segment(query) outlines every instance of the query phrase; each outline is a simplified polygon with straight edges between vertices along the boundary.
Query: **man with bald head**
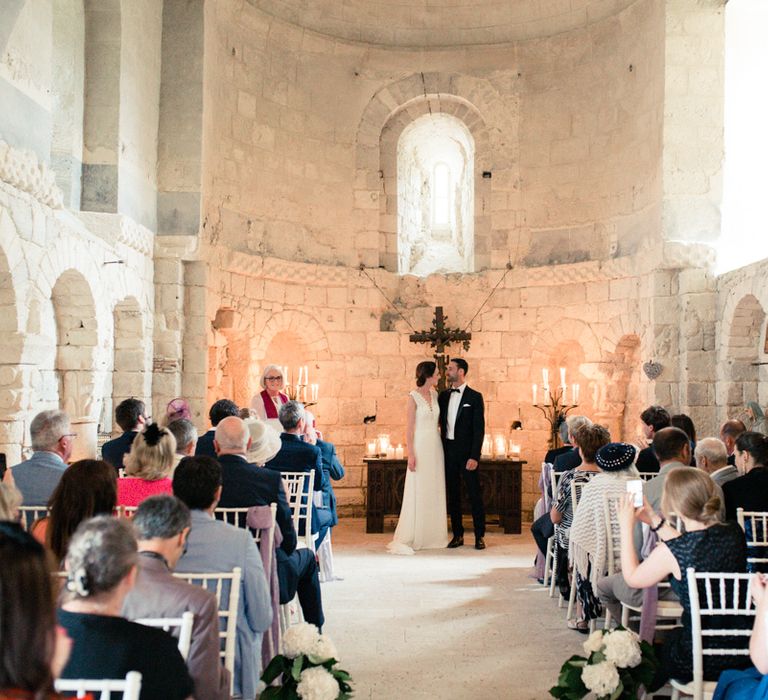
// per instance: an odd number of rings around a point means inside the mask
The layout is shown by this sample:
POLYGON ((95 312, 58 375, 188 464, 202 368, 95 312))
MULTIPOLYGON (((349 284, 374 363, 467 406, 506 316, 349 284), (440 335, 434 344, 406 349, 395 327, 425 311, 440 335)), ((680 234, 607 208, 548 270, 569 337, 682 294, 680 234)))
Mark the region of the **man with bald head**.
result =
POLYGON ((238 508, 277 503, 277 523, 282 535, 282 543, 276 553, 281 604, 289 603, 297 593, 305 620, 321 628, 324 622, 317 563, 313 552, 308 549, 296 549, 297 537, 284 489, 280 472, 267 469, 248 462, 247 453, 252 443, 250 430, 243 420, 234 415, 222 419, 217 425, 213 444, 222 468, 222 488, 218 506, 225 508, 238 508))
POLYGON ((701 439, 696 445, 694 455, 697 468, 707 472, 715 483, 722 487, 726 482, 731 481, 739 476, 737 468, 728 464, 728 454, 725 444, 719 439, 712 437, 701 439))
POLYGON ((720 432, 720 437, 726 448, 728 456, 727 461, 728 465, 735 466, 735 443, 739 436, 746 431, 746 427, 742 421, 738 420, 728 420, 722 426, 720 432))

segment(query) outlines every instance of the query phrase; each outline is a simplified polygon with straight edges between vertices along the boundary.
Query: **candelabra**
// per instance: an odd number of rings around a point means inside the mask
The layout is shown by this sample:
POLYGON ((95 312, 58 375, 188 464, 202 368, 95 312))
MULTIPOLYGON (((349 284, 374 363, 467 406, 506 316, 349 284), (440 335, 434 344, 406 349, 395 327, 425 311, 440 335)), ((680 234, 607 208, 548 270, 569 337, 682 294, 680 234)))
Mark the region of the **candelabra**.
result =
POLYGON ((554 395, 548 387, 542 387, 546 402, 547 393, 549 398, 549 403, 539 404, 534 402, 533 406, 541 411, 549 423, 551 430, 549 443, 552 449, 559 447, 559 425, 566 417, 569 412, 578 406, 578 403, 568 404, 564 403, 564 387, 557 388, 554 395))

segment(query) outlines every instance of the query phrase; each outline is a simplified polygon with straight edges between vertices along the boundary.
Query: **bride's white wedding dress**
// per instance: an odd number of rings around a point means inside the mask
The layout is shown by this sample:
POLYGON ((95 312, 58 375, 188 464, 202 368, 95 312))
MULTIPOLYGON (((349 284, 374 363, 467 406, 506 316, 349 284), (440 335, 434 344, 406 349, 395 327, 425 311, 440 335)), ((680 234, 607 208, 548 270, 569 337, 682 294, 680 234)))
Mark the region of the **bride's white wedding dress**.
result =
POLYGON ((392 542, 387 547, 389 552, 395 554, 413 554, 414 550, 444 548, 449 540, 447 533, 447 511, 443 448, 439 432, 439 410, 436 391, 430 391, 431 405, 419 392, 414 390, 410 394, 416 404, 414 436, 412 449, 416 460, 415 471, 407 470, 401 511, 392 542))

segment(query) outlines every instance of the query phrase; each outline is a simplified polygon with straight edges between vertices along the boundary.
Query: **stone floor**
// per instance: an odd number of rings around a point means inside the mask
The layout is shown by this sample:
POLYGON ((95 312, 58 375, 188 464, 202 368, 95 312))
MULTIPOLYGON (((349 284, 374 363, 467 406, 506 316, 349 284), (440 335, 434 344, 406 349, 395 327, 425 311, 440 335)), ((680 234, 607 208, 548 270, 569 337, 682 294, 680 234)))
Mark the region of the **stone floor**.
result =
POLYGON ((336 573, 344 580, 323 584, 326 630, 338 647, 343 667, 351 673, 355 682, 355 697, 381 700, 462 699, 487 699, 538 700, 547 698, 563 660, 580 651, 584 637, 565 628, 565 614, 534 580, 528 577, 535 547, 530 535, 506 535, 489 531, 486 551, 476 552, 470 532, 467 546, 457 550, 435 550, 410 556, 388 555, 384 549, 392 534, 366 534, 364 520, 346 519, 333 532, 336 573))

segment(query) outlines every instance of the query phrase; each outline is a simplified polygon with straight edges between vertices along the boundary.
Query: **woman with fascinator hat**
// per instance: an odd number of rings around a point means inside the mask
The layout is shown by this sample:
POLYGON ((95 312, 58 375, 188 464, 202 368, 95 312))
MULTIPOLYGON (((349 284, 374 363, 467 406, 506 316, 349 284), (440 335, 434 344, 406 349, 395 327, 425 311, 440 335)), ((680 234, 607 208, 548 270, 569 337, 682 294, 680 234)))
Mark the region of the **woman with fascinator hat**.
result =
POLYGON ((589 621, 600 616, 602 612, 601 605, 594 592, 597 580, 605 575, 608 559, 608 540, 606 528, 604 498, 624 496, 627 491, 626 482, 640 477, 635 466, 637 451, 633 444, 614 442, 603 446, 596 453, 595 462, 600 471, 584 486, 579 503, 576 507, 570 532, 569 559, 573 567, 577 594, 583 610, 583 620, 568 625, 581 632, 587 632, 589 621))
POLYGON ((173 435, 168 429, 159 427, 157 423, 151 423, 145 430, 137 435, 132 444, 130 452, 124 458, 126 476, 118 479, 118 506, 136 507, 147 497, 159 494, 172 494, 172 472, 175 459, 176 441, 173 435))

